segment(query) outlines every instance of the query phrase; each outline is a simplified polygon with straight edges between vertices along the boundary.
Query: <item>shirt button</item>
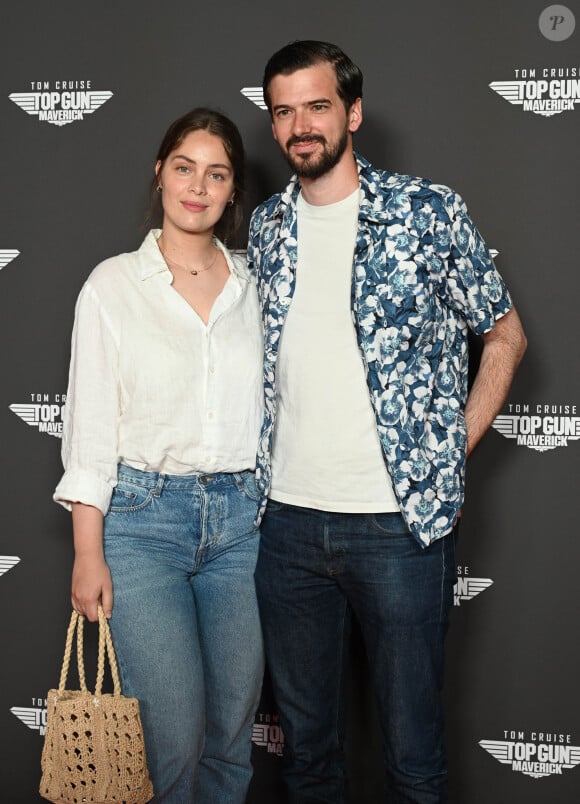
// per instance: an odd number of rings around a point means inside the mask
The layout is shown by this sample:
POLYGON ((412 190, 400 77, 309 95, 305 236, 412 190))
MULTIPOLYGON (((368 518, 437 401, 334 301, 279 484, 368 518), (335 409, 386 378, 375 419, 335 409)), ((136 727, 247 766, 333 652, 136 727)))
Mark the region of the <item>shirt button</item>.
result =
POLYGON ((215 372, 215 368, 214 366, 210 366, 209 368, 209 372, 212 374, 216 373, 215 372))
POLYGON ((210 421, 211 420, 214 418, 214 414, 211 410, 210 412, 208 412, 207 417, 210 421))

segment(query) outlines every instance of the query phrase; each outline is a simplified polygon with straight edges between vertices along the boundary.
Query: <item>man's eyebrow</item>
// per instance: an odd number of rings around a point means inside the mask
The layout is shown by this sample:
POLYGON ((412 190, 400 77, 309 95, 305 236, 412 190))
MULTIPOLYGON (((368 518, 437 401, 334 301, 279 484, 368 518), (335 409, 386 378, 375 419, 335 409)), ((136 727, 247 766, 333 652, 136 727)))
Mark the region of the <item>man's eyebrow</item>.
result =
MULTIPOLYGON (((324 97, 306 101, 298 105, 303 106, 310 106, 319 104, 324 103, 332 103, 331 99, 324 97)), ((273 105, 272 109, 274 112, 281 109, 294 108, 291 103, 282 103, 282 104, 273 105)))

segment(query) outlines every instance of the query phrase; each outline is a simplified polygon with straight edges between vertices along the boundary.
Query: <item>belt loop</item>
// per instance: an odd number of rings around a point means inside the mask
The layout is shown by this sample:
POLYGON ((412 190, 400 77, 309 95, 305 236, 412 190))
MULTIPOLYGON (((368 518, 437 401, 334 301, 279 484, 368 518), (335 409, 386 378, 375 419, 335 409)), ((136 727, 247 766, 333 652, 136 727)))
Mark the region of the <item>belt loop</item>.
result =
POLYGON ((152 491, 152 494, 157 497, 160 497, 164 486, 165 478, 163 474, 159 474, 157 482, 155 487, 152 491))

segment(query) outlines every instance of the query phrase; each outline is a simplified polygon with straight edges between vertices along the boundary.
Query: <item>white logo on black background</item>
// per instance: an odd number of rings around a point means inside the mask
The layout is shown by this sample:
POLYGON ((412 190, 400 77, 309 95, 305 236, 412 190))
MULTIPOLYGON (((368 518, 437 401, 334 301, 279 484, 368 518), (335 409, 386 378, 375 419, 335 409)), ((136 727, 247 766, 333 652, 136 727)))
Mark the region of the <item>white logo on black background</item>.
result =
POLYGON ((14 403, 9 406, 10 410, 30 426, 38 428, 39 432, 43 432, 56 437, 62 437, 62 416, 66 399, 66 394, 57 394, 52 396, 48 394, 31 394, 31 403, 14 403))
POLYGON ((34 698, 32 700, 33 707, 12 707, 10 710, 23 724, 36 731, 42 736, 45 734, 47 720, 46 699, 34 698))
POLYGON ((11 249, 0 249, 0 270, 2 269, 16 258, 21 253, 17 250, 11 249))
POLYGON ((539 29, 544 37, 552 41, 560 42, 569 38, 575 30, 575 17, 572 11, 568 7, 561 5, 551 5, 544 9, 540 15, 538 22, 539 29))
POLYGON ((264 100, 262 87, 246 87, 240 90, 242 95, 259 107, 259 108, 263 110, 267 110, 267 106, 264 100))
POLYGON ((580 763, 580 746, 571 745, 571 735, 532 732, 528 740, 523 732, 504 731, 505 740, 481 740, 478 744, 501 763, 511 766, 512 771, 522 773, 535 779, 543 778, 553 775, 562 775, 563 770, 573 768, 580 763))
POLYGON ((30 115, 37 116, 40 121, 44 121, 60 127, 70 123, 84 120, 84 116, 95 112, 108 100, 112 97, 113 93, 109 91, 96 91, 91 88, 91 81, 58 81, 54 82, 38 81, 31 82, 31 92, 13 93, 9 95, 9 99, 30 115))
POLYGON ((470 568, 467 566, 459 566, 457 569, 457 580, 454 589, 454 606, 460 606, 462 602, 470 601, 493 584, 493 580, 488 578, 478 578, 470 576, 470 568))
POLYGON ((4 556, 0 555, 0 576, 6 573, 20 562, 21 558, 14 556, 4 556))
POLYGON ((580 417, 576 416, 577 406, 570 404, 524 404, 508 403, 509 414, 498 415, 492 424, 493 428, 505 437, 516 441, 517 445, 526 447, 542 452, 569 445, 568 441, 575 441, 580 439, 580 417))
POLYGON ((522 106, 523 110, 548 117, 567 111, 573 111, 576 104, 580 103, 580 68, 574 67, 563 67, 547 68, 518 68, 514 70, 514 79, 509 81, 493 81, 488 86, 512 104, 522 106))
POLYGON ((253 726, 252 741, 256 746, 266 748, 268 753, 272 753, 281 756, 283 752, 284 744, 284 736, 281 728, 279 724, 279 719, 278 715, 265 713, 257 713, 255 722, 253 726))

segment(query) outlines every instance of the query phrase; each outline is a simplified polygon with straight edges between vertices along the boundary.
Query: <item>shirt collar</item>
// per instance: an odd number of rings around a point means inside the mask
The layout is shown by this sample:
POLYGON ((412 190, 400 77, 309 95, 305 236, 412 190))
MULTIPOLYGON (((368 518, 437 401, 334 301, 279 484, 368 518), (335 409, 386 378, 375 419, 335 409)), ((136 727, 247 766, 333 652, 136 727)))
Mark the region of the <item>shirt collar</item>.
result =
MULTIPOLYGON (((359 219, 380 223, 384 223, 390 218, 385 207, 391 192, 386 192, 388 182, 394 178, 394 174, 374 168, 371 163, 358 153, 354 152, 359 177, 360 191, 359 219)), ((273 211, 274 216, 282 218, 289 206, 295 207, 300 188, 298 176, 294 174, 286 187, 282 192, 273 211)))
MULTIPOLYGON (((151 229, 147 235, 138 252, 140 258, 139 265, 140 279, 143 281, 159 274, 170 284, 172 280, 172 275, 158 246, 157 241, 162 231, 161 229, 151 229)), ((231 273, 241 280, 250 282, 250 275, 242 252, 230 252, 219 239, 214 238, 214 244, 224 255, 231 273)))

